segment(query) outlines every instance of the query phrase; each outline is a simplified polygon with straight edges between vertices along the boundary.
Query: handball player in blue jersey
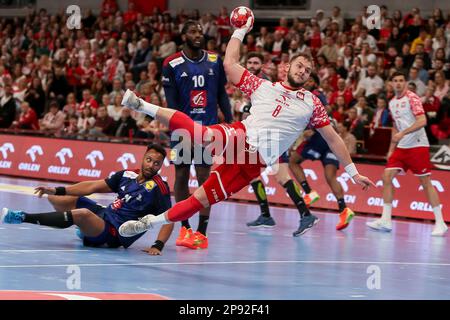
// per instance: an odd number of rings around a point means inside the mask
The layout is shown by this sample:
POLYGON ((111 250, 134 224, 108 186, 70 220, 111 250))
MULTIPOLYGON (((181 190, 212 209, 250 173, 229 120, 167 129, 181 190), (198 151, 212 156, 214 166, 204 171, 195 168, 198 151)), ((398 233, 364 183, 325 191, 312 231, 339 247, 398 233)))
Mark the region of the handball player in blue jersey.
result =
MULTIPOLYGON (((217 124, 219 120, 218 111, 218 105, 223 113, 225 122, 232 123, 232 116, 230 103, 225 89, 226 77, 222 61, 218 54, 204 50, 204 37, 201 25, 197 22, 189 20, 185 23, 182 30, 182 37, 184 45, 182 50, 166 58, 163 64, 162 80, 168 107, 184 113, 196 122, 206 126, 217 124)), ((210 175, 212 162, 202 158, 203 149, 199 146, 191 146, 190 139, 182 142, 178 134, 174 133, 172 137, 172 146, 171 159, 175 165, 175 177, 174 192, 176 203, 189 198, 189 184, 190 168, 193 160, 199 185, 203 184, 210 175)), ((184 220, 175 245, 184 246, 193 249, 204 249, 208 247, 206 232, 211 208, 205 208, 200 210, 199 222, 197 231, 193 232, 188 220, 184 220)))
MULTIPOLYGON (((43 225, 58 228, 67 228, 73 225, 78 226, 77 235, 82 239, 85 246, 101 246, 105 245, 112 248, 123 247, 128 247, 144 234, 143 233, 127 239, 119 235, 118 229, 121 224, 130 220, 136 220, 150 213, 161 214, 171 207, 170 191, 168 184, 157 174, 163 163, 166 153, 164 148, 153 143, 147 147, 140 170, 132 171, 128 170, 118 171, 110 177, 104 180, 86 181, 65 187, 47 187, 39 186, 35 190, 39 197, 46 195, 57 212, 31 214, 21 211, 15 211, 4 208, 0 214, 0 223, 7 223, 11 224, 28 223, 43 225), (95 193, 112 193, 117 193, 117 198, 106 208, 85 196, 95 193)), ((154 244, 145 251, 152 255, 159 255, 173 230, 173 224, 168 224, 161 227, 158 237, 154 244)))

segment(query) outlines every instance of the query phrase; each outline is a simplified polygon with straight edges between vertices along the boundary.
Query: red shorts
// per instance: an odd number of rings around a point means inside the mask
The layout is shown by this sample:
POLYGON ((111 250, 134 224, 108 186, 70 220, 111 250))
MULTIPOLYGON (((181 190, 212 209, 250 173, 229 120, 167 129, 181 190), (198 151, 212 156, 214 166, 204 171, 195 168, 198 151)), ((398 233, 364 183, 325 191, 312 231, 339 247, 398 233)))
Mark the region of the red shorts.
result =
POLYGON ((224 163, 212 170, 209 178, 202 184, 211 205, 226 199, 246 186, 254 179, 260 175, 261 171, 265 166, 257 151, 246 143, 246 130, 244 126, 240 121, 232 124, 219 124, 208 127, 214 130, 214 139, 221 142, 222 151, 212 153, 218 155, 222 155, 224 159, 224 163))
POLYGON ((403 149, 401 148, 396 148, 386 164, 386 169, 398 169, 405 173, 410 170, 417 176, 422 176, 431 174, 432 163, 430 162, 429 147, 416 147, 414 148, 403 149))

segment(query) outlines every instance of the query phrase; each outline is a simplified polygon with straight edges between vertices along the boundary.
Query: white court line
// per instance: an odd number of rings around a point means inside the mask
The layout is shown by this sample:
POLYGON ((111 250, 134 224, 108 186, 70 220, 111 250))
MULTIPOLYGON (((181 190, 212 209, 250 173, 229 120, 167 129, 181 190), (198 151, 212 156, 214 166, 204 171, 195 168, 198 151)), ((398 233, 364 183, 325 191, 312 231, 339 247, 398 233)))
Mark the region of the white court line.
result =
POLYGON ((71 250, 59 249, 51 250, 53 249, 45 250, 27 250, 13 249, 10 249, 6 250, 0 250, 0 253, 5 252, 5 253, 10 252, 18 252, 25 253, 44 252, 88 252, 91 250, 85 250, 77 249, 71 250))
POLYGON ((249 264, 335 264, 374 265, 398 265, 421 266, 441 266, 450 267, 450 263, 436 263, 414 262, 405 262, 373 261, 306 261, 302 260, 274 261, 267 260, 269 261, 228 261, 206 262, 185 262, 181 263, 177 262, 147 263, 105 263, 107 264, 99 263, 85 264, 81 263, 61 264, 52 264, 42 265, 38 264, 28 265, 0 265, 0 268, 35 268, 58 267, 67 267, 72 265, 76 265, 80 267, 101 267, 112 266, 110 267, 119 266, 154 266, 187 265, 225 265, 242 264, 240 265, 249 264))

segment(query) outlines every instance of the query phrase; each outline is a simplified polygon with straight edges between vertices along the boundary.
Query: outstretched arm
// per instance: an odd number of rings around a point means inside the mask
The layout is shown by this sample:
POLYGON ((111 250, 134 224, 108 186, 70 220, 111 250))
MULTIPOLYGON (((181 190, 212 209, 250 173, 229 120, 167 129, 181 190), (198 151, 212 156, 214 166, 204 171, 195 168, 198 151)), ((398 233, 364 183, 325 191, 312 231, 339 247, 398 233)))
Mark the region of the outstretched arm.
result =
MULTIPOLYGON (((107 193, 112 192, 111 188, 108 185, 104 180, 97 180, 93 181, 86 181, 78 183, 65 187, 65 194, 57 194, 60 195, 84 196, 96 193, 107 193)), ((51 195, 55 195, 57 191, 55 187, 38 186, 35 189, 34 193, 41 197, 45 194, 51 195)))
POLYGON ((326 141, 332 151, 336 156, 344 167, 347 173, 359 184, 363 186, 363 189, 367 189, 371 185, 375 187, 375 184, 368 178, 359 174, 356 167, 353 163, 349 153, 343 141, 331 125, 327 125, 317 129, 326 141))
POLYGON ((246 34, 250 30, 253 23, 253 19, 251 16, 248 20, 246 25, 242 28, 235 30, 227 46, 224 61, 224 65, 225 71, 229 80, 235 85, 239 83, 245 70, 239 63, 240 57, 240 47, 246 34))

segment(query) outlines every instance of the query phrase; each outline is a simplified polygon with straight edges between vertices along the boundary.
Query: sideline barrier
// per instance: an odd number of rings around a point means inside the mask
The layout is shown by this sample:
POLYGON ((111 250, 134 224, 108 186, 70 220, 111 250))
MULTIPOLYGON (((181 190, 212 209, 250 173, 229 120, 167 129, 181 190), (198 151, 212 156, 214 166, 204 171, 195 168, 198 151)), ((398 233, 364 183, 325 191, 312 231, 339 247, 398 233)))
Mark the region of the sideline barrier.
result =
MULTIPOLYGON (((70 140, 8 135, 0 135, 0 174, 10 175, 28 178, 37 178, 73 182, 97 179, 102 179, 119 170, 139 168, 146 146, 136 145, 70 140)), ((338 173, 338 180, 344 189, 346 202, 355 212, 381 214, 382 206, 382 184, 381 177, 384 167, 379 165, 359 164, 358 168, 361 173, 369 177, 377 184, 378 188, 372 188, 368 191, 362 191, 341 168, 338 173)), ((428 203, 417 178, 410 173, 405 176, 397 176, 393 182, 396 192, 393 203, 393 216, 397 216, 424 219, 434 219, 431 207, 428 203)), ((305 173, 312 188, 320 194, 321 198, 313 207, 319 208, 337 210, 337 205, 324 177, 321 162, 304 162, 305 173)), ((450 171, 433 170, 432 179, 433 184, 438 192, 443 206, 444 221, 450 222, 450 197, 447 196, 450 189, 450 171)), ((270 203, 293 205, 291 201, 281 186, 277 184, 268 167, 261 176, 265 184, 270 203)), ((173 191, 174 169, 166 158, 161 173, 162 177, 167 180, 173 191)), ((250 186, 235 194, 230 198, 255 201, 255 197, 250 186)), ((189 185, 192 191, 199 185, 195 177, 195 170, 191 170, 189 185)))

